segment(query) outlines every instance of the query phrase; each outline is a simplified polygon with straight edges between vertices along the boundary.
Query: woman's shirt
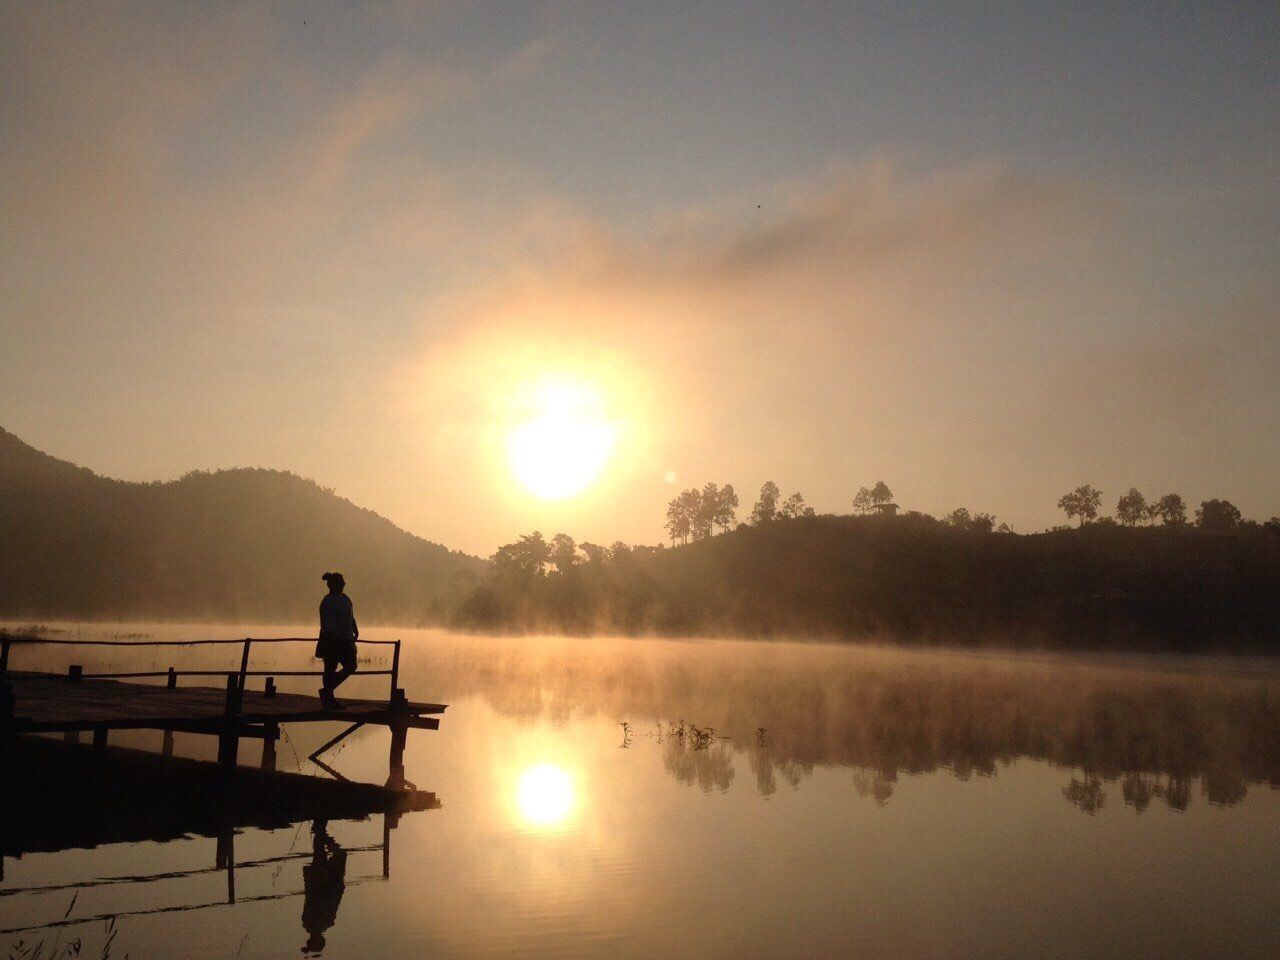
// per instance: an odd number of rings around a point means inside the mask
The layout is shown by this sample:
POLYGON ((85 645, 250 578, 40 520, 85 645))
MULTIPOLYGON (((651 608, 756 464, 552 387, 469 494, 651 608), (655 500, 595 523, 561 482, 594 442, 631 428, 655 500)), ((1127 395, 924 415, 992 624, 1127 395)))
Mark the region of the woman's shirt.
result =
POLYGON ((352 601, 347 595, 331 593, 322 598, 319 609, 320 621, 320 634, 322 638, 353 640, 358 637, 358 628, 354 618, 352 601))

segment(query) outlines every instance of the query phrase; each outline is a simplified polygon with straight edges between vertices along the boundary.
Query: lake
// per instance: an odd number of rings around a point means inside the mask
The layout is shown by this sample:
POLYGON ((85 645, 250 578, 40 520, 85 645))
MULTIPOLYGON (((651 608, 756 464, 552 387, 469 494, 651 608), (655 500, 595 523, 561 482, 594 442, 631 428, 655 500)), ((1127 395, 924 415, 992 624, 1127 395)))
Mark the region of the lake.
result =
MULTIPOLYGON (((383 817, 240 831, 229 843, 205 836, 7 855, 0 890, 0 945, 14 956, 61 955, 132 957, 562 957, 571 958, 1276 957, 1280 949, 1280 669, 1267 661, 943 651, 724 641, 467 637, 432 631, 368 629, 368 639, 405 639, 402 683, 411 699, 449 703, 438 731, 410 731, 404 762, 408 779, 437 795, 439 808, 405 813, 388 833, 388 876, 383 877, 383 817), (235 904, 228 904, 228 858, 234 866, 235 904)), ((14 669, 111 668, 203 664, 234 668, 224 653, 198 649, 82 652, 38 645, 14 649, 14 669)), ((58 637, 182 639, 304 635, 311 627, 60 624, 58 637)), ((387 778, 388 731, 364 727, 325 758, 347 778, 380 783, 387 778)), ((304 758, 343 725, 286 728, 278 766, 325 776, 304 758)), ((269 648, 253 664, 260 669, 306 668, 310 650, 269 648)), ((385 697, 386 678, 354 678, 341 693, 385 697)), ((211 741, 178 734, 177 753, 212 759, 211 741)), ((145 731, 113 742, 158 749, 160 734, 145 731)))

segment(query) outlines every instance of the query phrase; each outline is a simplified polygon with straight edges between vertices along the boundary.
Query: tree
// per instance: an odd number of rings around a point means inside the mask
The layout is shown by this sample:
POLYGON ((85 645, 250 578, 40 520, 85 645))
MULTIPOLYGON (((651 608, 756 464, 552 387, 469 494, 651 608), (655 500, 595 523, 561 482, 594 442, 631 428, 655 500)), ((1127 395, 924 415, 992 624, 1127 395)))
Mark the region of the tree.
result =
POLYGON ((871 490, 864 486, 860 488, 853 500, 852 505, 855 513, 861 515, 866 515, 871 513, 874 509, 874 504, 871 490))
POLYGON ((1218 532, 1229 532, 1235 530, 1241 522, 1241 512, 1233 504, 1224 500, 1213 499, 1203 502, 1196 512, 1196 525, 1207 531, 1218 532))
POLYGON ((1187 508, 1183 498, 1178 494, 1170 492, 1148 506, 1148 511, 1152 519, 1159 518, 1165 526, 1170 526, 1182 525, 1186 523, 1187 508))
POLYGON ((779 512, 781 516, 790 519, 805 516, 815 516, 815 511, 810 507, 806 506, 803 496, 799 491, 787 498, 779 512))
POLYGON ((1134 526, 1147 520, 1150 515, 1150 509, 1143 495, 1135 488, 1131 487, 1128 492, 1119 499, 1116 510, 1116 516, 1120 523, 1130 526, 1134 526))
POLYGON ((1069 519, 1079 518, 1081 525, 1096 518, 1101 501, 1102 493, 1087 483, 1062 496, 1058 502, 1057 506, 1064 511, 1069 519))
POLYGON ((967 508, 959 507, 954 510, 943 518, 943 522, 955 528, 984 533, 991 533, 995 528, 996 516, 986 513, 977 513, 971 515, 967 508))
POLYGON ((709 538, 713 534, 716 516, 719 509, 721 494, 717 483, 708 481, 703 487, 694 513, 693 527, 692 531, 694 540, 701 540, 709 538))
POLYGON ((573 538, 560 532, 553 537, 550 548, 550 561, 562 575, 567 574, 577 562, 576 552, 577 548, 573 538))
POLYGON ((667 512, 667 520, 665 526, 671 538, 673 546, 677 541, 687 543, 694 532, 694 526, 701 501, 701 494, 697 489, 691 488, 683 491, 669 502, 667 512))
POLYGON ((732 484, 726 484, 719 492, 713 516, 713 523, 726 531, 733 525, 736 519, 736 511, 739 506, 739 499, 732 484))
POLYGON ((531 534, 523 535, 515 542, 503 546, 490 558, 499 574, 525 579, 531 579, 543 575, 545 564, 550 561, 552 548, 544 539, 541 532, 536 531, 531 534))
POLYGON ((872 504, 877 507, 893 502, 893 496, 889 487, 882 481, 878 481, 870 492, 870 497, 872 504))
POLYGON ((598 566, 604 563, 608 557, 609 552, 607 547, 588 542, 579 543, 579 548, 586 557, 589 564, 593 566, 598 566))
POLYGON ((772 481, 766 481, 761 487, 760 496, 751 513, 750 522, 756 525, 764 524, 773 520, 777 514, 777 507, 780 491, 777 485, 772 481))

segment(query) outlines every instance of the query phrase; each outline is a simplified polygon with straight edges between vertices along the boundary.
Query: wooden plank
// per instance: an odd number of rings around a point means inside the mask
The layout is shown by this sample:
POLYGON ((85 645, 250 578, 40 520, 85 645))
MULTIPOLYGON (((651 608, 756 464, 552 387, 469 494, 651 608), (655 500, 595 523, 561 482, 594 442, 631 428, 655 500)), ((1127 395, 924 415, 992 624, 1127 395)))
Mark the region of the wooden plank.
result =
MULTIPOLYGON (((59 674, 9 673, 16 700, 15 727, 29 731, 89 729, 103 724, 117 729, 162 727, 222 720, 226 711, 226 690, 210 687, 178 687, 107 680, 84 680, 70 685, 59 674)), ((344 711, 325 710, 316 696, 278 692, 269 697, 265 691, 243 691, 238 717, 244 722, 301 722, 341 720, 386 724, 392 720, 391 704, 380 700, 347 700, 344 711)), ((407 703, 396 707, 414 717, 445 712, 446 704, 407 703)))

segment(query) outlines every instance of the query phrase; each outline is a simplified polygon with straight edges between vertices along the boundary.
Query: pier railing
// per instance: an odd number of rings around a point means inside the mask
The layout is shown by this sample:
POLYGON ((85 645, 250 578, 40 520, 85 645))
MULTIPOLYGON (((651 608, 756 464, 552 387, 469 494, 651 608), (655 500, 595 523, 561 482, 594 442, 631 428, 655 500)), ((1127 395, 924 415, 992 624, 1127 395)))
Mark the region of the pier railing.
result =
MULTIPOLYGON (((92 679, 125 679, 166 678, 168 687, 175 688, 180 677, 225 677, 229 690, 233 685, 242 694, 248 677, 267 677, 266 692, 270 697, 274 692, 274 678, 284 676, 323 676, 323 670, 249 670, 251 650, 254 644, 316 643, 318 639, 296 637, 192 640, 104 640, 49 638, 38 636, 16 636, 6 634, 0 637, 0 688, 4 687, 7 678, 10 653, 12 645, 94 647, 181 647, 235 645, 242 649, 239 670, 178 669, 172 666, 163 671, 133 671, 84 673, 82 665, 70 665, 66 679, 71 682, 92 679)), ((358 646, 389 646, 393 648, 390 669, 356 670, 355 676, 388 676, 390 680, 389 702, 395 701, 398 687, 401 641, 397 640, 355 640, 358 646)))

